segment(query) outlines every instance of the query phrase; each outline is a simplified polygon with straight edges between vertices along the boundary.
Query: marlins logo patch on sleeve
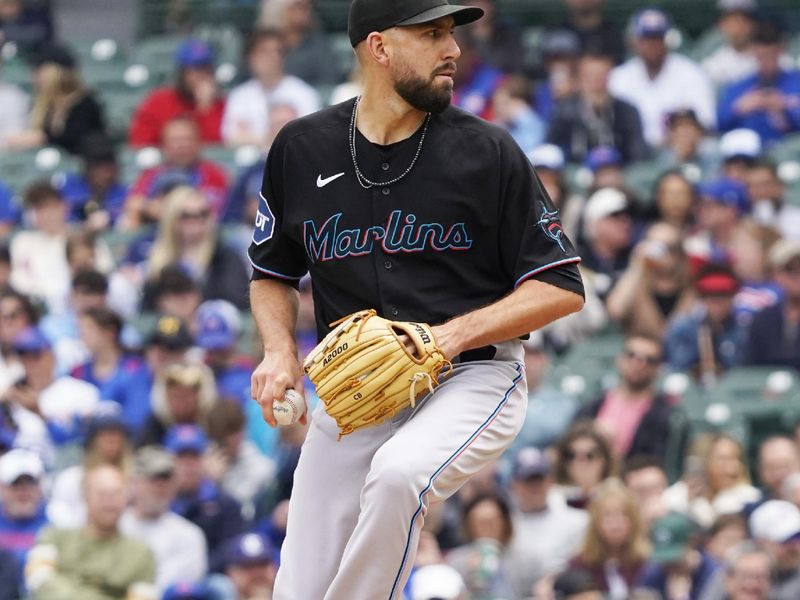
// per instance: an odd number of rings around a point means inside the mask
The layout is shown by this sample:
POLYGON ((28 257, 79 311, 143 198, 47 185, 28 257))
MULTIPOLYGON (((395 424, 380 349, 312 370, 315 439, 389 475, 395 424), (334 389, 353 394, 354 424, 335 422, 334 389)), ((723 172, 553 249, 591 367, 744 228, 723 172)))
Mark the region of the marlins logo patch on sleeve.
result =
POLYGON ((562 252, 566 252, 563 241, 564 232, 560 220, 558 210, 548 211, 547 206, 542 202, 540 202, 541 215, 538 224, 545 235, 552 240, 558 245, 562 252))
POLYGON ((275 220, 274 216, 265 197, 261 193, 258 208, 256 215, 252 239, 254 244, 259 245, 272 238, 274 232, 275 220))

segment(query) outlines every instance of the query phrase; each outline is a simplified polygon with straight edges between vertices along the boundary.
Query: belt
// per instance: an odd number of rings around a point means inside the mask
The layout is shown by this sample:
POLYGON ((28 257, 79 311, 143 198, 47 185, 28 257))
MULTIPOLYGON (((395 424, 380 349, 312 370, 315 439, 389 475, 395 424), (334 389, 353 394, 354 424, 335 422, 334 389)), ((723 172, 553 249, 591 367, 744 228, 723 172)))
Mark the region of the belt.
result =
POLYGON ((492 345, 485 346, 465 351, 460 354, 453 359, 452 362, 457 364, 469 362, 493 359, 496 353, 496 348, 492 345))

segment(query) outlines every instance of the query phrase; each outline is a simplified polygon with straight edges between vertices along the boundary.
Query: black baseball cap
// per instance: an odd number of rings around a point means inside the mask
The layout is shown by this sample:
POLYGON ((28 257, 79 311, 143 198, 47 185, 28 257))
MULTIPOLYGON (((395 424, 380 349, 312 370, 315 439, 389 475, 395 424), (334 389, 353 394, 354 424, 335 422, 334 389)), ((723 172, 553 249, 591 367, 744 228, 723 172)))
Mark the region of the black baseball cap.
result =
POLYGON ((456 25, 463 25, 483 17, 484 11, 477 7, 450 4, 445 0, 353 0, 350 6, 348 21, 348 32, 351 45, 354 47, 372 32, 379 32, 397 26, 407 26, 425 23, 447 16, 453 16, 456 25))

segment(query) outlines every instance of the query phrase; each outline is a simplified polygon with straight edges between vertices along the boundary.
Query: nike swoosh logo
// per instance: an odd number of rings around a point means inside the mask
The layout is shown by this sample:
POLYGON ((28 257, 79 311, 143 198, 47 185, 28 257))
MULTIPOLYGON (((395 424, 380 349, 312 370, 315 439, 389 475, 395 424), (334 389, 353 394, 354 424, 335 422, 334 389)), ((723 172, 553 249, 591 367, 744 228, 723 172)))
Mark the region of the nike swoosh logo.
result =
POLYGON ((325 186, 345 174, 343 171, 339 173, 323 179, 319 173, 316 181, 317 188, 321 188, 325 186))

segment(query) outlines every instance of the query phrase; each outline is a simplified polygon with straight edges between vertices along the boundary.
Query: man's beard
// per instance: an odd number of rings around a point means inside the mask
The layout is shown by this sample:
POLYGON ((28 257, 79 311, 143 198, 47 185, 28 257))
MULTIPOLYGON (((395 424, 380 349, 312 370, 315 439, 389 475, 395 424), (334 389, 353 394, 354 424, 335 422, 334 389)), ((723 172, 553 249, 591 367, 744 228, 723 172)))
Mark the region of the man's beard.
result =
POLYGON ((438 87, 434 85, 436 71, 428 80, 413 73, 408 69, 403 69, 395 79, 394 88, 397 94, 413 107, 423 112, 439 113, 449 106, 452 98, 453 91, 451 86, 444 86, 438 87))

